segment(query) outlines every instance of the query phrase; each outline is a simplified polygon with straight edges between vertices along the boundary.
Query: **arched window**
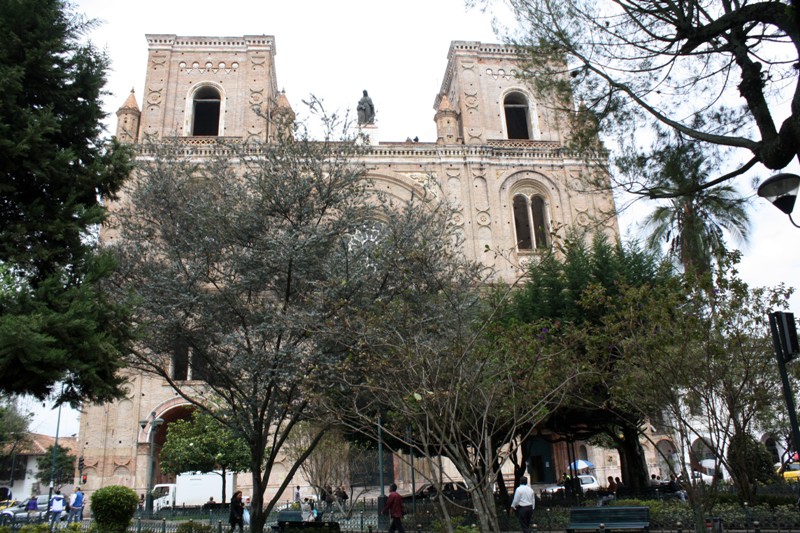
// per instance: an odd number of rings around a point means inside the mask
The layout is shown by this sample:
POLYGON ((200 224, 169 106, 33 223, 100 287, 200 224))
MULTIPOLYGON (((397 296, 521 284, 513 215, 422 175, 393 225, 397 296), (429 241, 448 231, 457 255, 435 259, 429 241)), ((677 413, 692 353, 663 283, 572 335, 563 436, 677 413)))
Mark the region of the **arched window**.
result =
POLYGON ((548 220, 546 202, 541 196, 537 195, 528 196, 524 194, 516 194, 513 199, 513 211, 517 246, 518 250, 545 249, 549 247, 548 236, 548 220))
POLYGON ((221 99, 219 91, 213 87, 205 86, 197 90, 194 94, 193 98, 192 121, 192 135, 197 136, 215 136, 219 135, 219 130, 221 99))
POLYGON ((507 135, 509 139, 532 139, 531 133, 528 98, 523 93, 517 92, 511 92, 504 97, 504 107, 507 135))

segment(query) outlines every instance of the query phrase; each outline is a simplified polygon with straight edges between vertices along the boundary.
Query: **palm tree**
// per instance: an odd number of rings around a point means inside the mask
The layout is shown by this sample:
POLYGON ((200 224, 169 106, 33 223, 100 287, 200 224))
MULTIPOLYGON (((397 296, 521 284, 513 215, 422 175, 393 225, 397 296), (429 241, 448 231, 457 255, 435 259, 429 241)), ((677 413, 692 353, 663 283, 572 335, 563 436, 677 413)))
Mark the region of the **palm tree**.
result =
POLYGON ((736 243, 746 243, 749 236, 750 223, 749 216, 745 207, 746 199, 742 198, 732 186, 726 184, 704 189, 699 189, 708 179, 709 170, 705 157, 694 143, 682 143, 656 151, 647 166, 650 172, 659 174, 658 179, 663 185, 659 192, 675 195, 651 212, 643 224, 647 245, 654 249, 661 249, 666 242, 669 252, 685 269, 699 275, 707 273, 715 261, 719 261, 726 252, 725 234, 736 243))

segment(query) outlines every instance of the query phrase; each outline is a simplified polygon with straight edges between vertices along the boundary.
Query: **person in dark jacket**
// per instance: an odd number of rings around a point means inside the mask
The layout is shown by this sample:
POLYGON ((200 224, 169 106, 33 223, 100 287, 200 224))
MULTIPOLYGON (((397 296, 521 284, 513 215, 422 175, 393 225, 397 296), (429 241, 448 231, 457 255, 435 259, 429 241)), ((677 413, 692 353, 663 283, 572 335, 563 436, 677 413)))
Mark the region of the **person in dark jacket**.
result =
POLYGON ((231 526, 231 533, 233 533, 238 525, 240 533, 243 533, 243 522, 244 504, 242 500, 242 491, 237 491, 231 499, 230 506, 230 511, 229 522, 231 526))
POLYGON ((400 533, 405 533, 403 527, 402 520, 404 513, 402 501, 402 497, 397 492, 397 485, 393 482, 390 486, 390 493, 382 512, 382 514, 389 514, 391 521, 388 531, 389 533, 393 533, 396 531, 400 533))

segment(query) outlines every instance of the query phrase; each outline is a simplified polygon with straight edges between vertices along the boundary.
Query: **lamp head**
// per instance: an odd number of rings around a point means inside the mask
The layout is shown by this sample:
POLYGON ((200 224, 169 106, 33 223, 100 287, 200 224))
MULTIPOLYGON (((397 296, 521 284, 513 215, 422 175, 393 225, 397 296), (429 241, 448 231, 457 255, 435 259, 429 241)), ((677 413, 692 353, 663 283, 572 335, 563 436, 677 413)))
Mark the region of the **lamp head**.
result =
POLYGON ((789 173, 781 173, 773 176, 763 182, 758 189, 758 195, 765 198, 778 208, 783 212, 791 216, 800 187, 800 176, 789 173))

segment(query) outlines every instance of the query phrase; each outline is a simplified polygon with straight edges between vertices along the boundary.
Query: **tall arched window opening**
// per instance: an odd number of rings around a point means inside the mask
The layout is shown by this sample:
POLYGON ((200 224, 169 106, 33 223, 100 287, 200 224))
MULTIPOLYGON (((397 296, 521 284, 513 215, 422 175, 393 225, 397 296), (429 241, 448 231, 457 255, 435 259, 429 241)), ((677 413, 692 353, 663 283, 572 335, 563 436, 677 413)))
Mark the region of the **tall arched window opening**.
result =
POLYGON ((531 135, 528 98, 523 94, 518 92, 514 92, 507 94, 504 100, 504 108, 507 133, 508 139, 532 139, 531 135))
POLYGON ((546 202, 541 196, 536 195, 529 197, 523 194, 516 194, 513 199, 513 211, 517 246, 518 250, 524 250, 545 249, 549 247, 548 232, 548 222, 546 202))
POLYGON ((535 237, 536 248, 548 248, 548 237, 547 218, 545 214, 546 210, 546 205, 544 199, 539 196, 534 196, 531 200, 531 215, 533 222, 533 229, 535 237))
POLYGON ((195 92, 193 100, 193 114, 192 135, 197 136, 215 136, 219 135, 219 124, 221 99, 220 94, 214 87, 202 87, 195 92))

